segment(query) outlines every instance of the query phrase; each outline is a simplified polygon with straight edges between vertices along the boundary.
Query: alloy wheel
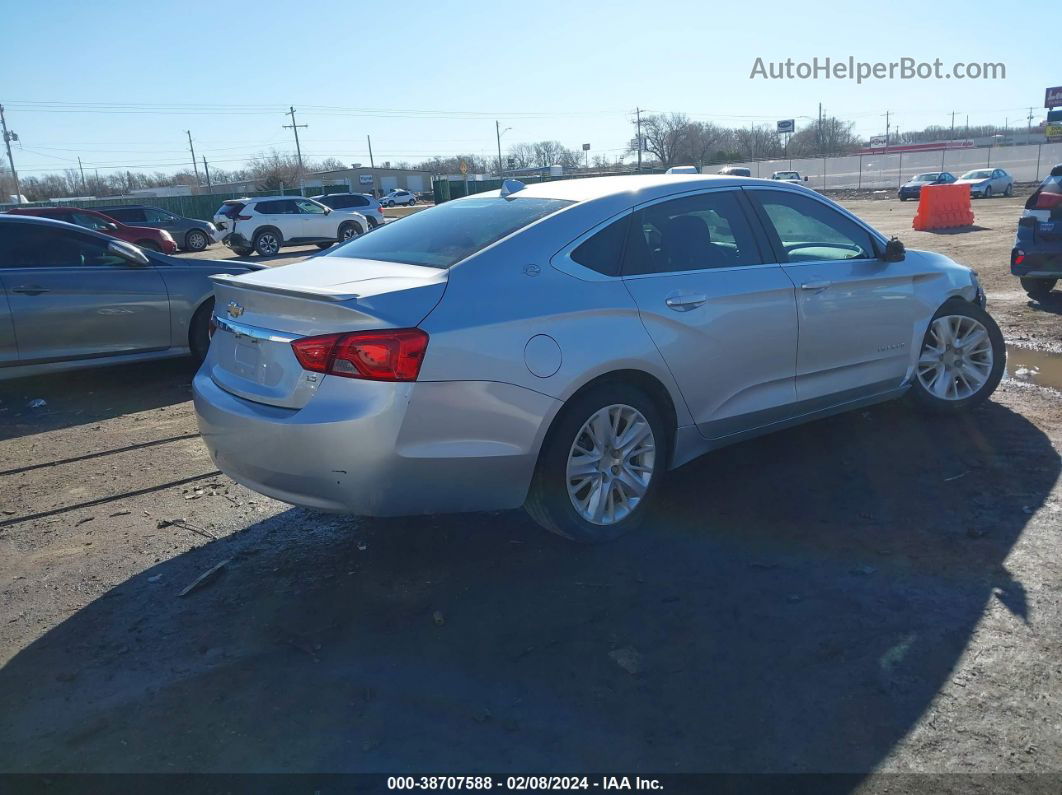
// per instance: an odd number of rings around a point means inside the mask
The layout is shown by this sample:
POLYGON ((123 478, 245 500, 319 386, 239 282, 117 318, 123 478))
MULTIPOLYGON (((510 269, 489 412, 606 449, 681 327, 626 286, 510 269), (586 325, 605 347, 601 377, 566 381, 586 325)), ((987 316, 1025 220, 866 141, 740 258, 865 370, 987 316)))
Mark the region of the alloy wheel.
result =
POLYGON ((966 399, 978 393, 988 381, 992 373, 994 358, 991 340, 985 326, 975 319, 962 315, 937 317, 931 324, 922 347, 917 368, 917 376, 921 384, 929 394, 942 400, 955 401, 966 399))
POLYGON ((198 231, 193 231, 189 233, 187 240, 189 248, 194 251, 200 251, 206 248, 207 244, 207 239, 205 233, 198 231))
POLYGON ((566 469, 567 490, 573 506, 582 519, 597 525, 610 525, 624 520, 635 510, 645 495, 655 471, 656 455, 655 437, 649 422, 637 409, 625 404, 615 404, 599 409, 585 422, 576 436, 569 453, 566 469))
POLYGON ((277 253, 279 249, 279 241, 272 233, 265 233, 259 236, 256 247, 260 254, 267 255, 273 255, 277 253))

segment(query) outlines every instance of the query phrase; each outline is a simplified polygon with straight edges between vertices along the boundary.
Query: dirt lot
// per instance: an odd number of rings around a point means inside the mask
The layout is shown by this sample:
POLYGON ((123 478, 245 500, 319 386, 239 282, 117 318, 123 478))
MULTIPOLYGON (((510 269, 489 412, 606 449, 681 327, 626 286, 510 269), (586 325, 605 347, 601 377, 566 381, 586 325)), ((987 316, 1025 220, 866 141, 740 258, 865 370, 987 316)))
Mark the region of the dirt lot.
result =
MULTIPOLYGON (((1036 773, 1062 770, 1062 401, 1058 393, 1016 378, 1005 381, 992 402, 962 420, 924 419, 892 405, 838 417, 730 448, 677 470, 665 490, 665 507, 644 532, 598 549, 573 546, 540 531, 520 512, 379 521, 327 516, 285 506, 239 487, 216 472, 198 438, 189 399, 190 364, 172 362, 0 384, 0 771, 654 771, 887 771, 1036 773), (222 561, 226 565, 186 597, 180 592, 222 561)), ((978 229, 956 235, 912 232, 913 202, 857 200, 848 206, 910 247, 938 249, 978 269, 1009 341, 1042 351, 1062 351, 1062 307, 1031 305, 1006 271, 1019 200, 976 202, 978 229)), ((939 784, 969 792, 968 780, 939 784)))

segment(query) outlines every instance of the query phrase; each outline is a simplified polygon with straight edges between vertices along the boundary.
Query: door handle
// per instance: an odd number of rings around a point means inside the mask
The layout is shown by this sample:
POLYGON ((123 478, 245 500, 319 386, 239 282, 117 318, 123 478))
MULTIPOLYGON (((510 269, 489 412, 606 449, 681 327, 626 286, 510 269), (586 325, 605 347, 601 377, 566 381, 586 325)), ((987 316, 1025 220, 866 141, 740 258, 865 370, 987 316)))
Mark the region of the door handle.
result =
POLYGON ((832 281, 815 281, 804 283, 800 285, 802 290, 819 291, 824 290, 828 288, 832 285, 832 281))
POLYGON ((12 289, 12 293, 18 293, 33 296, 49 292, 49 290, 40 286, 34 285, 25 285, 21 286, 18 286, 12 289))
POLYGON ((666 305, 670 308, 676 311, 687 311, 700 306, 706 302, 707 298, 704 294, 681 294, 668 296, 665 300, 666 305))

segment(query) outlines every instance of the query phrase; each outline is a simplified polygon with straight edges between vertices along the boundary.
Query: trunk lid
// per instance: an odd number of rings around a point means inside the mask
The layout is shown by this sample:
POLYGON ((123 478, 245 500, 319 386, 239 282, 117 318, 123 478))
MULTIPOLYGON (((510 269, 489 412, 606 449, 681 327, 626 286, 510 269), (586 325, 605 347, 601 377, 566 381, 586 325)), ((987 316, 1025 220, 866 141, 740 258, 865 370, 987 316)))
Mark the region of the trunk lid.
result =
POLYGON ((329 256, 312 258, 301 263, 238 275, 214 274, 216 327, 207 361, 210 377, 220 388, 245 399, 285 408, 301 408, 307 404, 327 376, 302 370, 290 346, 299 337, 358 330, 416 327, 443 297, 448 272, 444 269, 329 256))

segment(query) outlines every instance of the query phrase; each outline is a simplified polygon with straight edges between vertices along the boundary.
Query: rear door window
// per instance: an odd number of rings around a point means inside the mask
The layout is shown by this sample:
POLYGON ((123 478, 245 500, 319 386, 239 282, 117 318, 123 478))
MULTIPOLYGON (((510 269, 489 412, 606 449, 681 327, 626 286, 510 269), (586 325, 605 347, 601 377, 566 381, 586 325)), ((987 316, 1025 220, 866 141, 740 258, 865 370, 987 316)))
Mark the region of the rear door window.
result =
POLYGON ((625 253, 624 275, 655 273, 668 273, 759 264, 763 261, 751 226, 735 189, 700 194, 651 205, 635 213, 625 253))
POLYGON ((115 219, 123 223, 135 225, 146 221, 145 215, 143 209, 131 208, 114 209, 108 208, 106 214, 115 219))

